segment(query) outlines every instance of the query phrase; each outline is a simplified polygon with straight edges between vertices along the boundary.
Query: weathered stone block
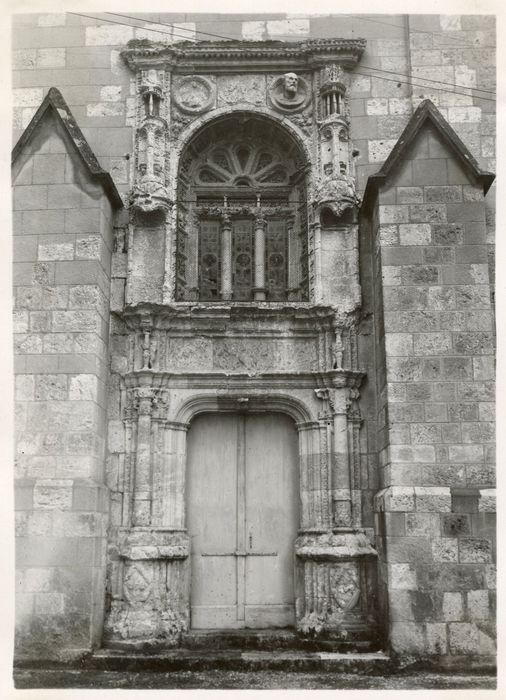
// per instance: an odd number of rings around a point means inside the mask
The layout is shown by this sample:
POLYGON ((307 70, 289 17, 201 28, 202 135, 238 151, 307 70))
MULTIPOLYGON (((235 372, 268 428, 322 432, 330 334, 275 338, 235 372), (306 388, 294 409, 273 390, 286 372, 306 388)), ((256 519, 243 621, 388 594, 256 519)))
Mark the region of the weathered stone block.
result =
POLYGON ((41 479, 36 482, 34 488, 34 508, 43 509, 70 509, 72 505, 72 481, 68 479, 62 480, 52 479, 54 480, 47 480, 41 479))
POLYGON ((445 592, 443 595, 443 619, 450 622, 463 620, 464 615, 463 598, 463 594, 458 592, 445 592))
POLYGON ((416 579, 416 573, 412 565, 408 563, 394 563, 389 565, 389 579, 391 590, 416 590, 417 586, 416 579))
POLYGON ((100 331, 100 318, 96 312, 90 310, 68 311, 57 310, 53 312, 53 328, 55 332, 76 331, 100 331))
POLYGON ((445 222, 447 219, 447 214, 446 205, 442 204, 414 204, 409 206, 409 219, 413 222, 423 222, 436 223, 445 222))
POLYGON ((388 115, 388 98, 377 98, 375 99, 368 99, 366 102, 366 113, 369 115, 388 115))
POLYGON ((480 498, 478 504, 478 508, 479 512, 490 512, 495 513, 497 508, 496 507, 496 489, 481 489, 480 492, 480 498))
POLYGON ((15 377, 15 397, 17 401, 28 401, 33 400, 34 396, 34 392, 35 386, 34 379, 33 375, 19 375, 15 377))
POLYGON ((440 332, 438 333, 422 333, 414 335, 414 351, 415 355, 436 355, 449 354, 452 350, 452 337, 451 333, 445 332, 440 332))
POLYGON ((441 487, 414 487, 416 511, 439 512, 450 512, 451 508, 451 497, 449 488, 441 487))
POLYGON ((390 637, 390 641, 393 649, 404 654, 423 654, 427 652, 424 630, 425 625, 423 623, 409 622, 394 622, 391 624, 390 637))
POLYGON ((81 374, 69 378, 69 400, 88 401, 97 400, 98 384, 98 377, 92 374, 81 374))
POLYGON ((409 207, 406 205, 380 205, 379 209, 380 215, 380 220, 381 224, 386 224, 407 223, 409 220, 409 207))
POLYGON ((381 246, 394 246, 399 244, 399 233, 397 225, 381 225, 379 228, 379 235, 381 246))
POLYGON ((438 538, 431 542, 433 559, 435 562, 454 561, 458 561, 458 549, 457 540, 446 538, 438 538))
POLYGON ((462 186, 456 185, 446 185, 444 186, 426 186, 424 190, 426 202, 438 202, 442 203, 449 202, 459 202, 463 200, 462 186))
POLYGON ((29 568, 25 570, 25 587, 27 592, 46 592, 50 591, 53 575, 53 570, 49 568, 29 568))
POLYGON ((438 284, 439 280, 438 267, 427 265, 407 265, 402 268, 401 276, 402 284, 407 285, 429 285, 438 284))
POLYGON ((461 333, 454 333, 453 340, 454 347, 456 352, 463 355, 492 355, 494 351, 494 339, 492 333, 482 332, 463 332, 461 333))
POLYGON ((463 538, 459 540, 459 558, 461 563, 487 563, 491 561, 491 554, 492 550, 490 540, 481 538, 463 538))
POLYGON ((449 456, 451 461, 460 462, 480 462, 484 460, 483 445, 449 445, 449 456))
POLYGON ((488 590, 475 590, 467 592, 467 611, 470 621, 487 620, 490 616, 490 603, 488 590))
POLYGON ((401 224, 399 227, 400 245, 426 245, 431 243, 432 233, 430 224, 424 223, 426 224, 401 224))
POLYGON ((413 335, 405 333, 388 333, 385 337, 386 348, 387 354, 396 356, 409 355, 413 355, 413 335))
POLYGON ((64 613, 64 595, 61 593, 52 591, 54 592, 40 593, 35 594, 35 613, 41 615, 56 615, 64 613))
POLYGON ((121 46, 125 44, 131 39, 133 39, 133 27, 110 24, 105 25, 93 26, 86 27, 86 46, 121 46))
POLYGON ((81 259, 100 260, 102 256, 102 248, 103 242, 101 236, 97 235, 89 235, 85 236, 80 236, 76 237, 75 254, 76 259, 81 259))
POLYGON ((423 187, 397 187, 397 203, 402 204, 423 203, 423 187))
POLYGON ((440 516, 436 513, 425 513, 417 512, 415 513, 407 513, 405 516, 405 534, 409 537, 426 537, 431 538, 440 536, 440 516))
POLYGON ((427 652, 428 654, 441 656, 447 653, 447 641, 446 624, 435 622, 434 623, 428 622, 426 625, 427 647, 427 652))

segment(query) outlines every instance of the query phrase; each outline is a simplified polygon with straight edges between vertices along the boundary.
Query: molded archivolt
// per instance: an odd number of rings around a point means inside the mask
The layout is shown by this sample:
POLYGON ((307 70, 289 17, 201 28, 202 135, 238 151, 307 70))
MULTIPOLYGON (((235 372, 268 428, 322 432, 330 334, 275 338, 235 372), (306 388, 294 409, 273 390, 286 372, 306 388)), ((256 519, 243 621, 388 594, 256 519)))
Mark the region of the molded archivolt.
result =
POLYGON ((222 396, 218 396, 206 394, 196 395, 187 400, 178 410, 175 417, 175 423, 188 424, 199 414, 219 411, 232 412, 243 411, 256 412, 271 412, 284 413, 291 417, 297 424, 307 423, 316 419, 312 415, 310 409, 300 400, 288 395, 265 395, 259 396, 247 392, 235 395, 228 393, 222 396))

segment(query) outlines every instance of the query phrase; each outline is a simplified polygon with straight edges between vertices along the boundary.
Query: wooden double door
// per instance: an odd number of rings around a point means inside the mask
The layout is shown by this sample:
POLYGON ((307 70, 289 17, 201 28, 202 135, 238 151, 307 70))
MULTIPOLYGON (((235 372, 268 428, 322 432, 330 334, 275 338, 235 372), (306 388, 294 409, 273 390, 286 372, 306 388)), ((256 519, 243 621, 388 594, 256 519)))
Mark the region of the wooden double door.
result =
POLYGON ((299 514, 298 446, 295 424, 285 414, 238 414, 216 413, 199 416, 193 421, 188 435, 187 506, 187 522, 191 543, 191 627, 195 629, 224 629, 285 627, 294 625, 294 541, 297 533, 299 514))

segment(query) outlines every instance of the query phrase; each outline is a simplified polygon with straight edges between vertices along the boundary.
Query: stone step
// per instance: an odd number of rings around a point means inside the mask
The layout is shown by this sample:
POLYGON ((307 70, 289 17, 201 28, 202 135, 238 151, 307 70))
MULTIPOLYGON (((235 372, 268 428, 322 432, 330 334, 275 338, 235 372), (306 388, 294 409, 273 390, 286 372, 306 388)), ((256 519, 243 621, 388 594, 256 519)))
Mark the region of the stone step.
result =
POLYGON ((279 650, 283 649, 313 651, 329 651, 346 653, 351 652, 365 652, 378 651, 381 647, 378 639, 372 640, 369 629, 366 635, 353 634, 350 639, 343 639, 327 637, 315 639, 303 638, 292 630, 269 629, 261 630, 242 630, 190 631, 182 636, 182 646, 188 648, 228 649, 233 648, 247 650, 279 650))
POLYGON ((151 671, 156 672, 202 670, 230 670, 241 671, 264 670, 305 671, 330 671, 348 673, 364 673, 375 674, 386 673, 393 669, 393 663, 389 656, 381 651, 362 653, 346 653, 326 651, 306 651, 294 649, 266 650, 222 649, 202 649, 177 648, 156 653, 136 652, 128 652, 112 649, 102 649, 96 652, 83 664, 89 670, 136 672, 151 671))

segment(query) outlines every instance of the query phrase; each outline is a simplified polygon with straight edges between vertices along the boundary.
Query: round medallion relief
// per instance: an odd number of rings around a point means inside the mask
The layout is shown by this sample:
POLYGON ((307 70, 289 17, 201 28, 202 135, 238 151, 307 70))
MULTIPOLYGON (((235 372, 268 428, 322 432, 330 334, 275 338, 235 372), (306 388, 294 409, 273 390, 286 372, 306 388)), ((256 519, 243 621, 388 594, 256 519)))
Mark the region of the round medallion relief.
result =
POLYGON ((209 80, 200 76, 189 76, 180 78, 175 85, 173 98, 175 103, 181 111, 191 114, 198 114, 207 110, 213 106, 215 95, 215 87, 209 80))
POLYGON ((287 73, 277 77, 271 84, 269 88, 269 97, 270 101, 275 108, 281 112, 290 113, 299 111, 307 106, 311 98, 311 93, 307 81, 300 76, 294 73, 287 73))

